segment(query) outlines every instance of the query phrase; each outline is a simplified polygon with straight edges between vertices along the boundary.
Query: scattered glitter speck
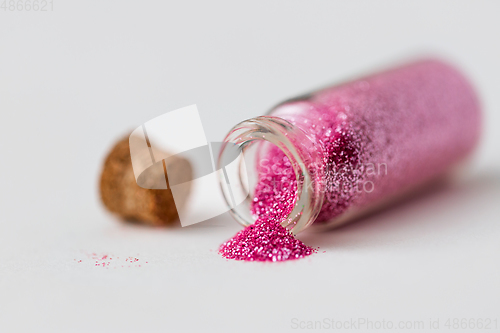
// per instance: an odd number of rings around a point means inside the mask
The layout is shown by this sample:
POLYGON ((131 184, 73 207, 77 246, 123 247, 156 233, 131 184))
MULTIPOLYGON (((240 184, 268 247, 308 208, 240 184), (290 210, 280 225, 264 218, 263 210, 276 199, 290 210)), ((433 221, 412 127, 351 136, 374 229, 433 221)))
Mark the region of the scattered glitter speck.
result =
MULTIPOLYGON (((122 259, 121 263, 119 257, 114 257, 109 254, 98 255, 97 253, 85 253, 85 256, 92 262, 94 267, 111 268, 123 267, 125 266, 120 264, 124 263, 122 259)), ((137 263, 137 264, 132 267, 142 267, 139 263, 140 258, 130 256, 125 259, 125 263, 137 263)), ((74 259, 77 263, 81 263, 85 261, 84 259, 74 259)), ((131 267, 133 266, 129 266, 127 267, 131 267)))

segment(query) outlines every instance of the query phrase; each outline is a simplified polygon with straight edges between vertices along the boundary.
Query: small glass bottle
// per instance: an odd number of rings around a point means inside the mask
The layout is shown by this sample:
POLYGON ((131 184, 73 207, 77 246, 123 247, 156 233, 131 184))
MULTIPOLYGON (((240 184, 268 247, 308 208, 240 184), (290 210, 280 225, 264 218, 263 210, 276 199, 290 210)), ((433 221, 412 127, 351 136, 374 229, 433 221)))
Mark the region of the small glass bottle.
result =
MULTIPOLYGON (((454 67, 436 60, 424 60, 286 101, 275 107, 266 115, 241 122, 229 132, 219 156, 219 165, 229 152, 229 144, 234 144, 247 154, 249 147, 257 145, 255 171, 263 180, 281 177, 261 165, 266 158, 283 171, 287 165, 294 176, 296 197, 293 206, 281 220, 281 224, 296 234, 313 224, 337 226, 429 183, 448 173, 472 152, 479 139, 481 118, 478 100, 470 84, 454 67), (264 169, 270 172, 270 177, 261 176, 264 169), (280 162, 285 155, 288 162, 280 162)), ((255 193, 251 193, 244 204, 231 208, 231 213, 237 221, 247 227, 255 221, 255 193)), ((232 195, 226 186, 221 186, 228 204, 232 195)), ((245 171, 239 170, 240 174, 232 176, 242 178, 245 171)))

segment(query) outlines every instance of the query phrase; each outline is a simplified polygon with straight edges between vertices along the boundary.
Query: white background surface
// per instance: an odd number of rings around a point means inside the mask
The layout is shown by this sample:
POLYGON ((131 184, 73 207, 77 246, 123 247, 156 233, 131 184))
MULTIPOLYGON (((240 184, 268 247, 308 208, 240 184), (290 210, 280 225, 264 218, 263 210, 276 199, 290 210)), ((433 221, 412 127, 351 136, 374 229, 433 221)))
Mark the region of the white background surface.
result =
POLYGON ((442 332, 447 318, 500 318, 500 208, 500 130, 500 43, 500 2, 484 1, 253 1, 243 4, 232 1, 166 2, 138 1, 54 1, 53 12, 0 11, 0 110, 1 114, 0 267, 0 332, 177 332, 186 331, 269 332, 294 331, 292 321, 363 318, 374 321, 425 321, 439 319, 442 332), (326 233, 303 232, 301 239, 325 252, 304 260, 275 264, 228 262, 215 253, 219 244, 241 228, 227 215, 187 228, 154 229, 123 224, 105 212, 98 199, 97 184, 103 156, 117 138, 155 116, 186 105, 197 103, 209 141, 221 140, 230 127, 241 120, 262 114, 280 100, 419 54, 434 54, 450 60, 462 68, 476 85, 485 107, 485 132, 468 181, 438 191, 346 227, 326 233), (137 257, 142 267, 96 267, 88 252, 123 257, 137 257))

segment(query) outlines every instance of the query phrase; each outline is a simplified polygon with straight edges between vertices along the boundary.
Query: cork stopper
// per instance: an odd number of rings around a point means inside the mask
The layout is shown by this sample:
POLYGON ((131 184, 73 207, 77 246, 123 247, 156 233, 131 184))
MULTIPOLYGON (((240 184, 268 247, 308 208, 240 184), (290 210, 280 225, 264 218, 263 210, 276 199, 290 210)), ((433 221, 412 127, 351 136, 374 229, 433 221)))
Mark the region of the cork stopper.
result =
MULTIPOLYGON (((146 189, 137 185, 132 166, 129 143, 129 136, 126 136, 115 144, 105 159, 100 181, 100 191, 101 199, 104 205, 110 212, 114 213, 122 219, 153 226, 164 226, 171 225, 179 219, 176 204, 181 205, 186 200, 189 192, 183 193, 182 198, 176 197, 176 202, 174 202, 174 198, 170 189, 146 189)), ((170 157, 166 159, 164 163, 182 166, 183 173, 189 176, 192 172, 190 164, 184 159, 175 157, 165 152, 165 155, 170 157)), ((163 173, 163 168, 154 168, 153 172, 163 173)))

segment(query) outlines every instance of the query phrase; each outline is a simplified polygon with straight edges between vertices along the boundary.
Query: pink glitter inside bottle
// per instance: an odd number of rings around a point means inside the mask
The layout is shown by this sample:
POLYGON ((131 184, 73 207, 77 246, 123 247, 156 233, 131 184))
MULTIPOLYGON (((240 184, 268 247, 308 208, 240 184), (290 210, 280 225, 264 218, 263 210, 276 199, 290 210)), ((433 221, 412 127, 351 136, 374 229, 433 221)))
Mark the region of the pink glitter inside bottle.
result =
MULTIPOLYGON (((271 236, 287 230, 295 234, 313 224, 338 225, 430 182, 445 174, 469 155, 477 143, 480 132, 480 107, 472 87, 456 69, 440 61, 426 60, 326 89, 282 103, 265 116, 247 120, 235 126, 224 141, 236 144, 244 151, 255 142, 259 145, 256 160, 257 185, 247 203, 231 209, 233 216, 245 226, 255 223, 253 227, 244 230, 221 247, 221 253, 228 258, 247 260, 281 260, 299 258, 315 252, 301 243, 291 245, 293 237, 284 244, 279 243, 286 237, 282 235, 277 240, 271 236), (261 246, 257 233, 263 235, 267 233, 265 244, 275 243, 270 247, 261 246), (270 231, 270 226, 280 224, 274 233, 270 231)), ((223 187, 224 194, 229 201, 230 194, 223 187)), ((223 159, 226 150, 220 152, 223 159)))

